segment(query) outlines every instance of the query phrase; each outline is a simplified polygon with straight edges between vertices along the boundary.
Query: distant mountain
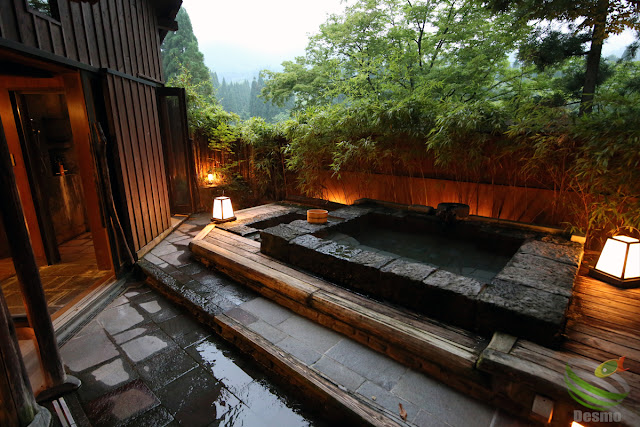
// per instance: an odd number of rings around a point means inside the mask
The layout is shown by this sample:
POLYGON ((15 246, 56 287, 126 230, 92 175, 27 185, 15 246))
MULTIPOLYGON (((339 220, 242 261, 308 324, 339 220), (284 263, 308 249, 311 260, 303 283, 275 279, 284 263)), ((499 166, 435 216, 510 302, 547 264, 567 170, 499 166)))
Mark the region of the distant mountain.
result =
POLYGON ((262 52, 249 50, 243 47, 228 45, 202 45, 200 48, 204 55, 206 64, 210 70, 215 70, 220 80, 224 79, 228 82, 237 82, 245 80, 251 81, 258 76, 259 72, 264 69, 278 71, 282 70, 281 63, 286 60, 293 60, 295 53, 289 57, 275 56, 262 52))

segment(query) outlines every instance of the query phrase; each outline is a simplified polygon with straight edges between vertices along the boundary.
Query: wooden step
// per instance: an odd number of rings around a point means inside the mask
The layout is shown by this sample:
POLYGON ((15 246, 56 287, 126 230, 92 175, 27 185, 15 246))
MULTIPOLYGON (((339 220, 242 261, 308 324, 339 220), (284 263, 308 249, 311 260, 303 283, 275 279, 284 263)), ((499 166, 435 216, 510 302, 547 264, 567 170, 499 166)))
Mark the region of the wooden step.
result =
POLYGON ((190 245, 192 253, 202 262, 213 266, 220 271, 294 311, 372 347, 419 369, 432 371, 443 368, 469 378, 479 376, 474 364, 489 341, 463 330, 445 325, 371 300, 345 290, 328 282, 294 269, 255 250, 259 245, 248 244, 245 239, 220 230, 212 229, 205 237, 193 240, 190 245))

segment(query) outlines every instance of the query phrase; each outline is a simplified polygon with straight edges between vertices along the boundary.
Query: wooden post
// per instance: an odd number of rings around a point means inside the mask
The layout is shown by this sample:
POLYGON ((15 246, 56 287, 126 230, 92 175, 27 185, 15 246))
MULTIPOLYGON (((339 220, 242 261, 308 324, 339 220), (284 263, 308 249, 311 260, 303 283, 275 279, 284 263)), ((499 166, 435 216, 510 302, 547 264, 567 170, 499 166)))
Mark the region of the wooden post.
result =
POLYGON ((79 73, 68 73, 63 75, 69 118, 78 160, 81 166, 79 172, 82 179, 83 192, 88 216, 89 225, 92 235, 96 260, 99 270, 112 270, 111 252, 104 213, 101 209, 101 202, 97 187, 97 179, 90 138, 91 131, 87 115, 87 108, 79 73))
POLYGON ((14 327, 3 295, 0 290, 0 370, 0 409, 0 425, 7 426, 25 426, 31 423, 37 411, 37 406, 30 386, 28 375, 20 354, 19 346, 14 327))
POLYGON ((0 210, 9 244, 17 277, 19 282, 29 323, 34 332, 47 386, 46 390, 39 394, 39 400, 44 400, 78 388, 81 383, 75 378, 66 376, 58 348, 54 330, 48 310, 40 275, 25 222, 19 195, 17 190, 11 157, 1 124, 0 125, 0 210))
POLYGON ((34 398, 26 369, 21 356, 14 326, 2 292, 0 290, 0 425, 8 427, 48 427, 51 423, 51 415, 47 409, 38 405, 34 398))

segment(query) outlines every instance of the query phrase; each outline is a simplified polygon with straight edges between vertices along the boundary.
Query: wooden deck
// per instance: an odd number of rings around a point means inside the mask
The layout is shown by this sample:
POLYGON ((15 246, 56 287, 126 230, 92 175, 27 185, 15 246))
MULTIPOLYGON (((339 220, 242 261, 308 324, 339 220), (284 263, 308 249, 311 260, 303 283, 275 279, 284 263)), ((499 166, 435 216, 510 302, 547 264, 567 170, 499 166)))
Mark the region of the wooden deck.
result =
MULTIPOLYGON (((556 402, 552 425, 569 425, 574 410, 591 411, 574 402, 568 394, 564 380, 565 367, 570 359, 581 358, 599 364, 607 360, 627 356, 624 364, 629 370, 619 374, 632 387, 629 396, 611 411, 622 414, 621 425, 640 426, 640 290, 621 290, 586 276, 586 268, 582 269, 574 287, 574 296, 569 309, 565 341, 559 349, 550 349, 526 340, 509 337, 496 346, 485 337, 429 319, 401 309, 392 308, 352 293, 272 259, 260 253, 259 243, 209 225, 192 241, 191 248, 195 256, 238 281, 251 287, 267 297, 311 319, 359 341, 412 367, 420 369, 452 386, 523 416, 528 416, 535 394, 547 396, 556 402)), ((238 219, 244 219, 276 209, 277 204, 237 212, 238 219)))

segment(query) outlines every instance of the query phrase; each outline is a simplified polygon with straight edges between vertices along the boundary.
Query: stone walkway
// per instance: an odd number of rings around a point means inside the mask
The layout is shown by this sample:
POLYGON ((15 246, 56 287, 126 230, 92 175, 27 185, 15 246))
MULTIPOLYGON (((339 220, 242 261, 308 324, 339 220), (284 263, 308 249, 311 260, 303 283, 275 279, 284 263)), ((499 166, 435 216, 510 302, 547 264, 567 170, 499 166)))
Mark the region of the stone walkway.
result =
MULTIPOLYGON (((215 272, 205 268, 191 259, 188 242, 209 221, 205 215, 190 219, 146 256, 145 260, 171 276, 175 282, 197 295, 205 311, 213 315, 222 312, 337 384, 341 389, 358 396, 374 407, 383 408, 395 415, 395 421, 402 423, 399 414, 399 403, 407 413, 406 423, 421 426, 515 426, 528 424, 511 417, 498 410, 464 395, 445 385, 398 363, 391 359, 279 306, 215 272)), ((257 413, 261 413, 260 402, 243 401, 257 413)))
POLYGON ((318 421, 303 412, 299 403, 277 389, 253 363, 183 311, 141 282, 131 282, 123 295, 114 301, 60 349, 69 373, 81 379, 83 384, 76 394, 66 398, 73 410, 73 401, 77 398, 87 417, 76 416, 79 426, 139 426, 160 427, 168 425, 201 426, 295 426, 318 425, 318 421))

